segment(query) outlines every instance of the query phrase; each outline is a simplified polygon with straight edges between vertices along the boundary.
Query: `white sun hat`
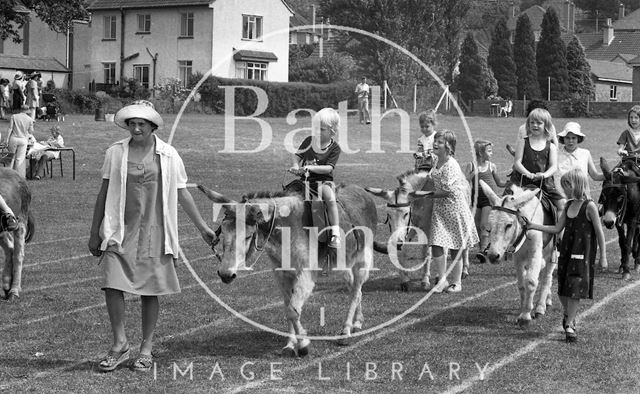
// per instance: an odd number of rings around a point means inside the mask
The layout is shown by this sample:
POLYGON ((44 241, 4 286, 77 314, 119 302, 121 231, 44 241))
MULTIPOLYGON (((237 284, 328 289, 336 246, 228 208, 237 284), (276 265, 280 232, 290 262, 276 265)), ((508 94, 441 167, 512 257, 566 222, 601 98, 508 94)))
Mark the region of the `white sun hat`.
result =
POLYGON ((157 128, 161 128, 164 123, 159 113, 155 110, 153 105, 151 102, 144 100, 139 100, 120 109, 114 116, 114 123, 120 127, 128 130, 128 126, 127 124, 129 119, 137 118, 146 120, 157 126, 157 128))
POLYGON ((578 143, 582 142, 586 136, 581 130, 580 124, 576 122, 567 122, 561 132, 557 134, 558 139, 560 143, 564 144, 564 137, 571 133, 578 137, 578 143))

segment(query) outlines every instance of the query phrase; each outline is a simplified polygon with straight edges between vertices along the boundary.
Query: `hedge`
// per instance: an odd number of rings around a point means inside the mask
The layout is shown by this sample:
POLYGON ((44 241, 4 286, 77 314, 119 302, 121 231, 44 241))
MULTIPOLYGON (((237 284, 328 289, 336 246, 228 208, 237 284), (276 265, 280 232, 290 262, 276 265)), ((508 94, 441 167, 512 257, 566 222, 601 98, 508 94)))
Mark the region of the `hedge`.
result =
MULTIPOLYGON (((329 84, 316 84, 300 82, 293 82, 287 83, 240 79, 230 79, 215 77, 209 77, 201 86, 199 90, 203 104, 217 113, 225 113, 225 89, 221 86, 253 86, 264 90, 269 101, 265 112, 259 115, 270 117, 282 117, 296 109, 307 108, 317 110, 326 107, 337 108, 340 101, 348 100, 349 108, 357 108, 357 99, 354 94, 354 83, 348 81, 329 84)), ((257 107, 257 97, 255 92, 250 89, 236 88, 234 98, 236 116, 245 116, 253 114, 257 107)))

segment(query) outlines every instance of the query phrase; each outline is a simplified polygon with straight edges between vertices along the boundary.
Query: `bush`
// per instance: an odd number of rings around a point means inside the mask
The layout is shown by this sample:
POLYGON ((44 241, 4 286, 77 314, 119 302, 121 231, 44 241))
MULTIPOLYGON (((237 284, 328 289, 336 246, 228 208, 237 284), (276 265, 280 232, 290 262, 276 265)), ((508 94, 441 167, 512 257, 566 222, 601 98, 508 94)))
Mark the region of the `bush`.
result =
MULTIPOLYGON (((273 82, 239 79, 230 79, 215 77, 209 77, 202 85, 199 90, 203 104, 217 113, 223 113, 225 109, 225 91, 221 86, 255 86, 265 91, 269 101, 267 108, 261 116, 276 117, 285 116, 294 109, 305 108, 316 110, 326 107, 337 108, 340 101, 349 100, 349 108, 355 108, 357 104, 356 99, 353 93, 354 87, 352 82, 340 82, 329 84, 315 84, 300 82, 273 82)), ((246 116, 254 113, 257 106, 257 95, 249 89, 235 89, 235 115, 246 116)), ((191 88, 199 80, 194 77, 190 81, 191 88)))
POLYGON ((105 108, 105 112, 115 112, 124 105, 123 100, 112 97, 103 92, 96 92, 101 94, 96 94, 79 91, 73 91, 65 89, 54 89, 50 91, 55 95, 62 112, 66 114, 76 113, 83 114, 93 114, 96 108, 101 107, 105 108))

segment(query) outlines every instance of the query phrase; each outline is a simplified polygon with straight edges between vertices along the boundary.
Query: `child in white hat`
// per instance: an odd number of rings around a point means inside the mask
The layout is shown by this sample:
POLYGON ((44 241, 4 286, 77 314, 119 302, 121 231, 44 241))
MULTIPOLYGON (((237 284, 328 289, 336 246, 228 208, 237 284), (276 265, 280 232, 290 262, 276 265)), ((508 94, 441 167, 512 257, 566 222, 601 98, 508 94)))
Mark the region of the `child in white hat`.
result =
MULTIPOLYGON (((579 123, 570 121, 566 123, 562 131, 558 135, 558 139, 562 146, 559 150, 558 155, 558 170, 555 176, 558 186, 561 176, 575 168, 582 170, 584 174, 589 176, 595 181, 604 181, 604 175, 597 170, 589 150, 577 146, 583 141, 586 136, 582 131, 579 123)), ((590 189, 587 183, 587 195, 590 196, 590 189)))

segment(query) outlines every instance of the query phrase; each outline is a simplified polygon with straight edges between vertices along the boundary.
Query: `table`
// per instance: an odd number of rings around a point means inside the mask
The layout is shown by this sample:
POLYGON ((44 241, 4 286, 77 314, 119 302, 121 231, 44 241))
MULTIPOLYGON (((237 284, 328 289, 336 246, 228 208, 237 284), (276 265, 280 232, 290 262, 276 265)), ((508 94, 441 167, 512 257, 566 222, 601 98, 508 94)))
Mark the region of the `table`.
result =
MULTIPOLYGON (((58 152, 60 153, 58 160, 60 161, 60 169, 61 177, 63 177, 63 152, 72 152, 72 176, 74 181, 76 178, 76 173, 75 169, 76 165, 75 155, 75 151, 73 147, 67 147, 55 148, 51 147, 45 150, 49 151, 58 152)), ((33 176, 32 170, 34 166, 34 160, 30 158, 30 164, 29 173, 30 177, 34 177, 33 176)), ((53 167, 52 163, 51 170, 51 176, 52 178, 53 167)))
POLYGON ((493 103, 491 104, 490 105, 490 115, 495 115, 496 117, 499 116, 500 112, 501 105, 498 103, 493 103))

